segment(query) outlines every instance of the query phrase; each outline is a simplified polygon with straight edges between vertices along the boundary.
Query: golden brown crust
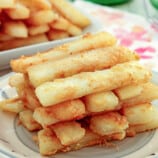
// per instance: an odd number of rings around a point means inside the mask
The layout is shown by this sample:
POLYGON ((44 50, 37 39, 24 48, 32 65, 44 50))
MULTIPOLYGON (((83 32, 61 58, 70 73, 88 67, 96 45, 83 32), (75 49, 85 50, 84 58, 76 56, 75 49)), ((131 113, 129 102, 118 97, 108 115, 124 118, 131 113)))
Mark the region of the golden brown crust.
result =
POLYGON ((85 105, 83 104, 81 100, 77 99, 75 100, 69 101, 55 105, 50 107, 44 108, 45 107, 36 108, 34 112, 34 119, 42 125, 43 127, 51 125, 56 123, 59 122, 67 121, 72 120, 76 120, 80 119, 84 117, 86 113, 85 109, 85 105))
POLYGON ((25 109, 24 105, 20 98, 16 97, 16 98, 7 99, 2 101, 0 101, 0 109, 4 111, 16 113, 18 113, 23 110, 25 109))
POLYGON ((152 102, 150 101, 154 100, 158 98, 158 86, 152 83, 149 82, 142 85, 143 86, 143 90, 142 90, 141 94, 135 97, 127 99, 121 102, 121 106, 126 106, 124 107, 128 106, 132 106, 134 105, 147 103, 152 102))
POLYGON ((128 63, 118 64, 110 69, 92 72, 85 72, 69 77, 62 79, 57 79, 53 81, 55 82, 47 82, 43 84, 36 88, 35 92, 38 98, 43 106, 50 106, 67 100, 71 100, 77 98, 93 93, 97 92, 113 90, 114 89, 132 84, 137 84, 146 82, 150 79, 151 75, 151 73, 136 62, 126 62, 128 63))
POLYGON ((67 146, 71 145, 72 144, 76 143, 81 139, 84 137, 85 133, 86 130, 82 127, 81 126, 78 122, 72 121, 68 122, 65 122, 56 124, 52 126, 51 127, 60 141, 62 145, 67 146))
POLYGON ((110 135, 112 134, 121 132, 128 128, 128 122, 125 116, 121 116, 119 113, 115 112, 110 112, 96 116, 93 116, 90 120, 90 129, 94 132, 102 136, 106 135, 110 135))
POLYGON ((130 125, 134 125, 143 124, 150 122, 152 120, 155 113, 154 108, 150 103, 147 103, 143 104, 138 104, 133 106, 123 107, 122 112, 123 115, 126 116, 127 119, 130 125))
POLYGON ((111 47, 107 47, 95 49, 88 51, 83 52, 80 54, 76 54, 60 60, 58 60, 54 62, 50 61, 35 65, 32 66, 27 69, 28 74, 30 81, 34 87, 36 87, 43 83, 48 81, 52 81, 57 78, 62 78, 70 76, 77 74, 81 72, 85 72, 99 70, 105 69, 110 67, 116 65, 116 64, 138 59, 138 55, 123 47, 119 46, 115 46, 111 47))
POLYGON ((59 151, 57 150, 61 150, 63 147, 60 142, 59 140, 51 129, 46 128, 41 130, 38 133, 38 142, 39 146, 40 154, 47 156, 55 154, 55 153, 59 151))
POLYGON ((114 45, 116 43, 116 39, 111 35, 109 33, 103 32, 101 32, 94 35, 90 34, 89 34, 75 41, 70 42, 49 50, 42 53, 34 54, 36 55, 26 57, 22 56, 21 58, 14 60, 11 61, 11 66, 14 72, 26 72, 26 70, 28 67, 38 63, 40 63, 44 61, 52 60, 52 61, 63 58, 72 54, 78 53, 83 51, 101 47, 114 45), (82 44, 82 48, 81 46, 82 44))
POLYGON ((33 116, 33 112, 30 110, 24 110, 25 111, 21 111, 19 114, 19 119, 22 125, 30 131, 36 131, 42 129, 41 125, 34 120, 33 116))

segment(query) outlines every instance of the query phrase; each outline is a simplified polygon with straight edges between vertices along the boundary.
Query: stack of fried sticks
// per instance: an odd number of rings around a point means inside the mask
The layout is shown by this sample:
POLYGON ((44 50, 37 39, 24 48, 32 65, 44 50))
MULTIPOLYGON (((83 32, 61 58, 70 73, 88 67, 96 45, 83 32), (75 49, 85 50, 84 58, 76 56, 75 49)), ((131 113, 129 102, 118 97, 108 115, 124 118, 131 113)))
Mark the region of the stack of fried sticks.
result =
POLYGON ((16 88, 19 97, 1 101, 0 106, 3 110, 18 113, 21 123, 30 131, 37 131, 37 144, 42 155, 52 155, 58 152, 65 152, 82 148, 88 146, 105 143, 114 140, 121 140, 129 136, 134 136, 138 133, 157 128, 158 126, 158 111, 155 107, 151 105, 151 101, 158 98, 158 87, 150 82, 151 76, 151 72, 143 67, 139 63, 139 58, 137 54, 126 48, 117 44, 117 40, 111 34, 104 32, 100 32, 95 34, 88 34, 76 40, 56 47, 44 52, 33 55, 34 56, 24 57, 11 61, 11 68, 17 73, 11 77, 9 82, 11 86, 16 88))

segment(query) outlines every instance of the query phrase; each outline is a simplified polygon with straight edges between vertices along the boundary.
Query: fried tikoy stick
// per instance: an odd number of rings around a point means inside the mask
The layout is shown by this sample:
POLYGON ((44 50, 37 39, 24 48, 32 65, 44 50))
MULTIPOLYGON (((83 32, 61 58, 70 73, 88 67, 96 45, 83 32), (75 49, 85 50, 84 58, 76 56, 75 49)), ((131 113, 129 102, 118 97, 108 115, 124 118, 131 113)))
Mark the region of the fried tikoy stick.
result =
POLYGON ((38 122, 44 127, 51 125, 58 122, 73 120, 77 120, 81 118, 86 114, 85 107, 85 106, 81 100, 77 99, 75 100, 69 101, 55 105, 55 106, 45 108, 41 107, 35 109, 33 116, 36 121, 38 122))
POLYGON ((24 74, 20 73, 16 73, 12 75, 9 79, 9 84, 10 86, 18 88, 25 84, 25 81, 24 74))
POLYGON ((30 66, 41 63, 41 62, 50 60, 52 61, 66 57, 72 54, 76 54, 83 51, 101 47, 114 45, 116 43, 116 39, 111 35, 108 33, 104 32, 100 32, 93 35, 92 34, 88 34, 77 40, 64 44, 53 49, 48 50, 48 51, 43 53, 39 53, 35 55, 28 57, 22 57, 18 59, 14 60, 11 61, 11 65, 12 69, 16 72, 26 72, 26 69, 30 66))
POLYGON ((25 90, 25 88, 27 85, 26 81, 23 74, 21 73, 17 73, 13 75, 9 78, 9 85, 12 87, 16 88, 16 92, 17 92, 19 97, 22 98, 23 98, 24 94, 23 90, 25 90))
POLYGON ((141 85, 130 85, 128 86, 122 87, 115 90, 114 91, 120 99, 121 100, 123 100, 131 98, 139 95, 139 93, 140 95, 143 89, 143 86, 141 85))
POLYGON ((85 129, 82 127, 81 127, 80 123, 74 122, 76 121, 72 121, 70 122, 65 122, 56 124, 51 127, 60 141, 62 145, 66 146, 76 143, 81 139, 84 137, 85 133, 85 129))
POLYGON ((87 128, 84 136, 82 139, 81 139, 75 144, 70 145, 69 150, 68 148, 62 151, 78 150, 82 148, 87 146, 91 146, 96 144, 100 144, 102 142, 101 137, 97 134, 96 134, 90 130, 88 129, 87 128))
POLYGON ((69 21, 64 18, 61 16, 59 16, 58 19, 57 19, 51 23, 49 25, 54 29, 65 31, 67 31, 67 30, 69 26, 69 21))
POLYGON ((121 108, 119 104, 119 100, 117 96, 111 91, 106 91, 104 92, 94 93, 83 97, 84 102, 86 106, 87 111, 91 113, 92 112, 96 112, 94 113, 99 112, 108 111, 117 110, 121 108))
POLYGON ((35 94, 34 90, 28 87, 24 90, 24 98, 22 98, 23 101, 27 107, 27 108, 32 110, 36 109, 36 108, 41 106, 41 105, 38 100, 35 94))
POLYGON ((38 100, 35 94, 34 90, 31 86, 27 77, 21 73, 16 73, 18 74, 15 74, 10 78, 9 83, 12 87, 15 87, 19 97, 23 102, 24 105, 29 109, 34 110, 36 108, 41 106, 41 105, 38 100))
POLYGON ((47 33, 45 32, 49 31, 49 27, 46 23, 45 25, 33 26, 32 26, 28 28, 29 32, 29 34, 33 36, 34 35, 42 34, 43 33, 47 33))
POLYGON ((138 96, 124 100, 121 101, 121 105, 126 107, 127 106, 131 106, 135 105, 140 104, 148 103, 158 98, 158 86, 152 83, 149 82, 142 85, 143 88, 142 91, 138 96))
POLYGON ((4 23, 4 32, 9 35, 16 38, 16 37, 19 38, 27 38, 28 36, 28 29, 25 24, 26 23, 19 21, 21 22, 16 22, 8 21, 4 23))
POLYGON ((98 70, 108 68, 116 64, 138 59, 138 57, 136 54, 125 48, 120 46, 115 46, 113 47, 107 47, 95 49, 81 53, 82 54, 76 54, 60 60, 54 61, 56 62, 49 61, 29 67, 27 71, 28 73, 29 79, 33 86, 36 87, 43 83, 47 81, 51 81, 57 78, 61 78, 69 76, 71 76, 78 73, 83 72, 98 70))
POLYGON ((109 112, 107 113, 95 116, 93 116, 90 120, 90 129, 94 132, 102 136, 107 135, 113 134, 115 133, 119 133, 125 131, 128 127, 128 122, 126 118, 126 117, 120 115, 119 113, 115 112, 109 112))
POLYGON ((72 6, 69 2, 62 0, 50 0, 51 4, 52 2, 53 8, 54 6, 57 10, 59 12, 70 21, 76 25, 80 26, 78 27, 83 27, 83 28, 89 25, 90 23, 89 19, 82 14, 72 6))
POLYGON ((33 116, 33 112, 30 110, 23 110, 25 111, 21 111, 19 114, 19 118, 20 122, 24 125, 22 126, 26 127, 29 131, 33 131, 42 129, 41 125, 34 120, 33 116))
POLYGON ((42 25, 47 24, 54 21, 56 19, 57 19, 58 16, 56 14, 52 9, 48 10, 42 10, 34 12, 31 16, 30 14, 30 18, 28 19, 28 23, 34 25, 38 26, 36 25, 42 25))
POLYGON ((72 36, 81 35, 82 31, 82 29, 77 26, 73 24, 69 21, 63 17, 61 16, 59 16, 59 18, 55 20, 55 21, 50 24, 50 26, 54 29, 67 32, 69 34, 72 36))
MULTIPOLYGON (((144 104, 140 106, 144 106, 143 105, 145 106, 140 108, 143 108, 143 111, 142 111, 139 109, 140 107, 134 106, 131 110, 136 112, 128 114, 126 112, 126 114, 128 118, 129 122, 130 121, 129 124, 131 121, 131 124, 127 130, 127 136, 133 136, 137 133, 143 132, 157 128, 158 128, 158 111, 157 107, 155 107, 149 104, 144 104), (145 118, 145 116, 148 117, 148 121, 147 118, 145 118), (139 118, 139 120, 135 118, 135 117, 139 118), (129 116, 131 119, 129 120, 129 116), (138 123, 135 122, 139 121, 138 122, 138 123), (143 114, 146 113, 145 115, 143 114), (132 115, 133 113, 133 117, 132 115), (137 110, 138 109, 140 110, 137 110)), ((133 107, 129 107, 131 108, 133 107)))
POLYGON ((21 100, 25 100, 26 102, 27 94, 28 92, 32 93, 30 95, 32 94, 34 90, 32 88, 30 85, 28 78, 26 77, 27 76, 21 73, 15 73, 17 74, 13 74, 9 79, 9 85, 12 87, 16 88, 16 90, 18 94, 19 98, 21 98, 21 100))
POLYGON ((47 129, 43 129, 38 132, 38 142, 39 146, 40 154, 47 156, 55 154, 57 151, 62 149, 63 147, 63 146, 60 142, 59 140, 51 129, 45 128, 47 129))
POLYGON ((123 115, 126 116, 127 119, 129 123, 129 125, 136 125, 145 124, 151 122, 155 114, 155 108, 149 103, 145 103, 147 104, 141 104, 128 107, 124 107, 122 110, 123 115))
POLYGON ((107 91, 132 84, 144 83, 145 82, 149 81, 151 75, 149 71, 145 69, 136 62, 126 62, 128 63, 118 64, 107 70, 104 70, 92 72, 85 72, 69 77, 62 79, 57 79, 52 82, 46 82, 36 88, 35 92, 40 102, 43 106, 49 106, 65 101, 81 97, 89 94, 103 91, 107 91))
POLYGON ((69 26, 67 32, 72 36, 77 36, 82 34, 82 32, 81 28, 80 28, 75 25, 71 23, 69 23, 69 26))
POLYGON ((19 113, 19 112, 24 110, 25 108, 23 102, 22 103, 21 99, 17 98, 12 98, 14 99, 8 99, 1 101, 0 102, 0 109, 3 109, 1 110, 15 113, 19 113))

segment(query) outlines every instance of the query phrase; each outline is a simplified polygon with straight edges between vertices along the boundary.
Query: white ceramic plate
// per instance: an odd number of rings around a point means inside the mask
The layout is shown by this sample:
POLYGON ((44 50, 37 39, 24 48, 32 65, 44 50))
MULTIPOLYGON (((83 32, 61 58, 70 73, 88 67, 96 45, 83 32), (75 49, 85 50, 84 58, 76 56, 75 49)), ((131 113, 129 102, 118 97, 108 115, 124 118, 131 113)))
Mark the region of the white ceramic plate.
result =
MULTIPOLYGON (((153 131, 140 134, 139 133, 136 137, 130 138, 126 138, 126 139, 122 141, 118 141, 114 142, 117 146, 117 148, 113 147, 110 148, 98 146, 85 148, 78 151, 71 152, 62 154, 58 154, 54 157, 57 158, 88 158, 86 157, 96 158, 143 158, 151 154, 156 151, 156 147, 158 150, 158 129, 153 131)), ((18 125, 18 123, 16 115, 8 114, 9 113, 0 112, 0 158, 41 158, 40 154, 38 153, 38 149, 36 145, 32 140, 32 135, 35 133, 30 133, 22 126, 18 125)), ((2 100, 6 98, 14 97, 16 94, 15 90, 8 85, 8 79, 11 74, 12 76, 12 73, 9 74, 4 76, 0 78, 0 100, 2 100)), ((158 84, 158 73, 153 73, 153 77, 152 81, 158 84)), ((158 101, 153 104, 158 105, 158 101)))

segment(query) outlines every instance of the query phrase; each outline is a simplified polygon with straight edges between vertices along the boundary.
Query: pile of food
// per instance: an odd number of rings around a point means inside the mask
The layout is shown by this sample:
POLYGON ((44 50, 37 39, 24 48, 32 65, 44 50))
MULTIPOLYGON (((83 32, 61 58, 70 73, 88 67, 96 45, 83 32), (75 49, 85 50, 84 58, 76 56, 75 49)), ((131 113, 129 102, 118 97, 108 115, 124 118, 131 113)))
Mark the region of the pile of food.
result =
POLYGON ((143 67, 139 63, 139 58, 137 54, 126 48, 117 44, 117 40, 111 34, 104 32, 100 32, 95 34, 87 34, 80 38, 68 43, 56 47, 44 52, 27 57, 23 57, 11 61, 11 66, 15 74, 10 78, 9 83, 11 86, 16 88, 18 94, 18 98, 13 98, 6 100, 0 102, 0 106, 3 110, 17 113, 20 121, 23 126, 30 131, 37 131, 37 137, 36 142, 42 155, 52 155, 58 152, 66 152, 80 149, 84 147, 100 144, 107 144, 113 140, 121 140, 129 136, 134 136, 138 133, 147 131, 158 127, 158 110, 150 102, 158 98, 158 86, 150 82, 151 78, 151 72, 143 67))
POLYGON ((0 50, 5 50, 23 46, 37 43, 46 42, 51 40, 55 40, 72 36, 76 36, 82 34, 84 28, 90 25, 90 20, 82 13, 76 8, 72 4, 65 0, 0 0, 0 50))

